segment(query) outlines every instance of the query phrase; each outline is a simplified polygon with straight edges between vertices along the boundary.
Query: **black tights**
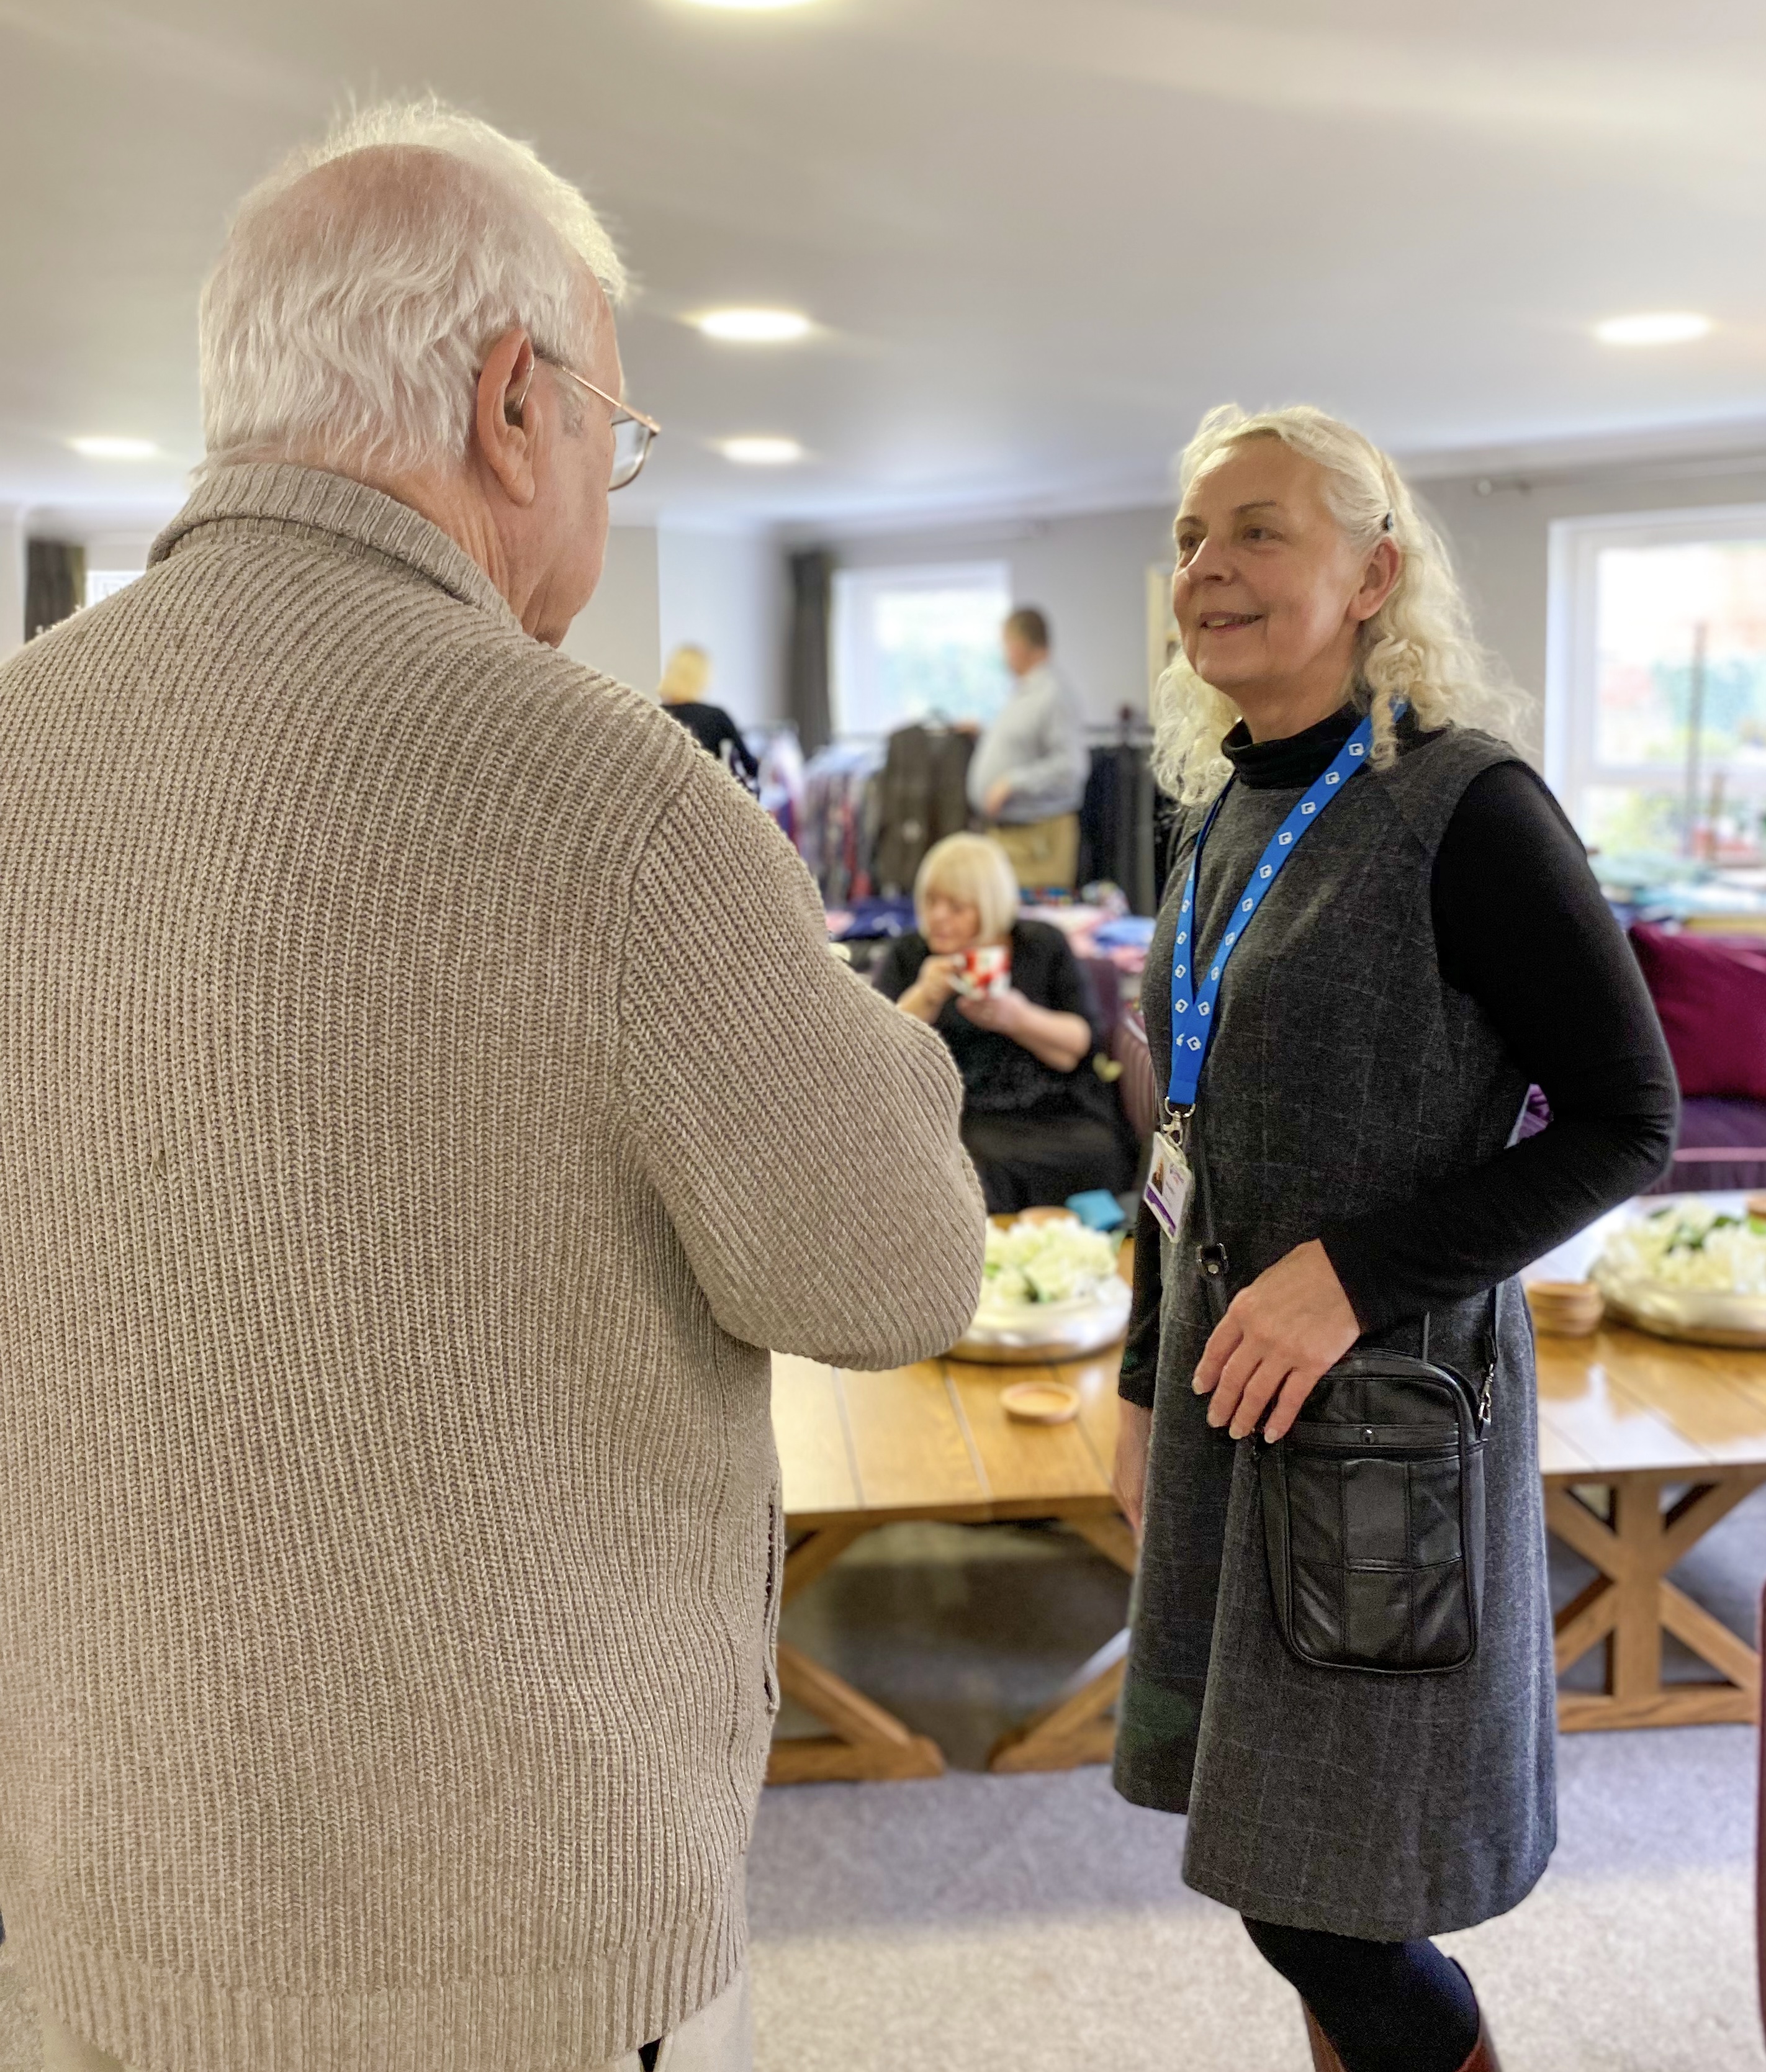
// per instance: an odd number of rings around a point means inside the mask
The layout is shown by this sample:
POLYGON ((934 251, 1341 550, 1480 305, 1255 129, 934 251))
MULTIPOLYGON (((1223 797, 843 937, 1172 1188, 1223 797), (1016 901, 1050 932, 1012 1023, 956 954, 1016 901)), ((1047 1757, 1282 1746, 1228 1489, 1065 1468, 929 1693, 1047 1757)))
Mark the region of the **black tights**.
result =
POLYGON ((1458 2072, 1476 2047, 1481 2026, 1477 2003, 1462 1971, 1426 1939, 1386 1944, 1246 1919, 1245 1926, 1261 1954, 1298 1991, 1337 2052, 1346 2072, 1458 2072))

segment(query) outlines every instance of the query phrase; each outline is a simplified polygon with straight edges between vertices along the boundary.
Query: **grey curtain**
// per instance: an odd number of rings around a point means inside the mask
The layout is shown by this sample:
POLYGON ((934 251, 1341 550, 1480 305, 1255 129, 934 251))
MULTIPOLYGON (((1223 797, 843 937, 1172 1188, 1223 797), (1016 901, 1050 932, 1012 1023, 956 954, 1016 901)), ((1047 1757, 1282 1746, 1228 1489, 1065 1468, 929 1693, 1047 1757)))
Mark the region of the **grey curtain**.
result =
POLYGON ((84 549, 70 543, 34 539, 28 541, 25 627, 27 639, 71 616, 84 599, 84 549))
POLYGON ((832 730, 829 689, 832 556, 824 550, 814 549, 792 555, 790 559, 792 592, 792 617, 787 685, 787 709, 805 755, 810 755, 829 742, 832 730))

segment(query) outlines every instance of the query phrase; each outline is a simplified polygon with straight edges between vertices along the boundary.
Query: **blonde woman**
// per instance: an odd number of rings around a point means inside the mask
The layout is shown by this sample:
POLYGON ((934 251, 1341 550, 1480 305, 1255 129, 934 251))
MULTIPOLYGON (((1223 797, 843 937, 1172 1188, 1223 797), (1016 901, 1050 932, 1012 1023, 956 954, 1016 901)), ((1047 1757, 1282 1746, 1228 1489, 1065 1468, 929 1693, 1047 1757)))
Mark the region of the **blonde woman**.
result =
POLYGON ((1116 1759, 1117 1789, 1140 1805, 1188 1814, 1185 1879, 1242 1914, 1259 1948, 1301 1992, 1316 2066, 1356 2072, 1485 2072, 1497 2062, 1469 1982, 1427 1939, 1511 1909, 1537 1881, 1554 1843, 1554 1696, 1530 1334, 1515 1272, 1663 1170, 1674 1137, 1674 1075, 1637 967, 1553 799, 1500 734, 1505 701, 1477 647, 1442 545, 1389 460, 1349 427, 1310 409, 1250 416, 1229 407, 1205 418, 1184 459, 1173 596, 1183 650, 1162 685, 1157 766, 1184 813, 1144 996, 1173 1152, 1140 1223, 1136 1309, 1123 1365, 1117 1489, 1143 1544, 1116 1759), (1407 1431, 1325 1422, 1346 1384, 1320 1379, 1359 1342, 1359 1367, 1398 1354, 1447 1363, 1481 1383, 1482 1500, 1473 1510, 1470 1439, 1423 1469, 1341 1465, 1407 1431), (1282 1480, 1302 1454, 1264 1453, 1305 1416, 1299 1438, 1345 1480, 1308 1544, 1345 1556, 1312 1570, 1271 1550, 1300 1546, 1282 1480), (1550 1099, 1553 1126, 1524 1144, 1511 1141, 1531 1081, 1550 1099), (1437 1648, 1416 1607, 1448 1605, 1464 1638, 1437 1648), (1482 1606, 1472 1614, 1478 1536, 1482 1518, 1482 1606), (1431 1513, 1438 1472, 1460 1500, 1431 1513))
POLYGON ((936 1028, 949 1046, 965 1083, 962 1130, 991 1214, 1062 1203, 1073 1194, 1101 1187, 1115 1193, 1131 1185, 1134 1156, 1115 1096, 1090 1066, 1102 1042, 1087 980, 1060 930, 1019 919, 1017 880, 1004 849, 986 837, 959 833, 935 844, 922 860, 914 888, 918 929, 893 943, 875 974, 875 985, 909 1013, 936 1028), (1009 957, 1009 980, 1002 990, 984 997, 963 993, 964 952, 986 948, 1004 949, 1009 957))
POLYGON ((758 788, 758 764, 734 722, 725 709, 704 700, 712 676, 712 660, 705 649, 693 643, 679 644, 669 655, 657 692, 661 707, 687 728, 708 754, 719 761, 751 791, 758 788))

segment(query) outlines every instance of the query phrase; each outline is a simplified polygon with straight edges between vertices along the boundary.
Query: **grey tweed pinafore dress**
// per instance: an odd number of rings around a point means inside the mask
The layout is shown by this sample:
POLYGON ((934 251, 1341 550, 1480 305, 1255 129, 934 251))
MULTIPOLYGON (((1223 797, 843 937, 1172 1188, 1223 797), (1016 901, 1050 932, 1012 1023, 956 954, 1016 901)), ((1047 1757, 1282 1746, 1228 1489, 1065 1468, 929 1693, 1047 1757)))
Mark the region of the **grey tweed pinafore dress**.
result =
MULTIPOLYGON (((1199 1272, 1197 1207, 1179 1242, 1162 1246, 1163 1293, 1144 1533, 1115 1762, 1116 1788, 1135 1803, 1189 1815, 1184 1870, 1189 1885, 1254 1918, 1370 1939, 1398 1940, 1464 1927, 1513 1908, 1542 1875, 1555 1840, 1554 1673, 1530 1322, 1518 1284, 1498 1290, 1498 1365, 1487 1469, 1489 1531, 1483 1623, 1477 1655, 1457 1671, 1398 1678, 1311 1667, 1288 1655, 1273 1622, 1253 1449, 1210 1428, 1189 1379, 1225 1300, 1329 1221, 1399 1202, 1501 1152, 1516 1126, 1528 1083, 1476 1002, 1446 984, 1436 960, 1429 893, 1435 852, 1460 797, 1476 775, 1515 754, 1490 738, 1453 728, 1408 741, 1392 767, 1361 771, 1320 820, 1277 879, 1226 970, 1192 1133, 1212 1237, 1228 1252, 1225 1289, 1199 1272)), ((1197 916, 1198 964, 1211 952, 1250 871, 1301 791, 1234 787, 1204 850, 1197 916)), ((1177 905, 1205 806, 1188 813, 1147 968, 1144 1005, 1160 1084, 1169 1075, 1171 961, 1177 905)), ((1489 1313, 1488 1296, 1435 1315, 1434 1355, 1470 1369, 1489 1313)), ((1414 1328, 1380 1341, 1417 1350, 1414 1328)))

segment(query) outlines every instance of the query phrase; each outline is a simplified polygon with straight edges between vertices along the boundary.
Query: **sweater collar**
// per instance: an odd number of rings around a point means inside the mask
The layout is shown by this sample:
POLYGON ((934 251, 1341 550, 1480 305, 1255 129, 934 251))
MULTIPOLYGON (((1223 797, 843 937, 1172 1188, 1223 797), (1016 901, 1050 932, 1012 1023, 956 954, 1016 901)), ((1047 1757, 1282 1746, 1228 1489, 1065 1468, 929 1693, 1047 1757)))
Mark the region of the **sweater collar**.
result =
POLYGON ((517 625, 514 615, 489 578, 456 542, 416 510, 368 486, 330 471, 285 462, 237 464, 217 469, 199 485, 184 507, 154 542, 150 562, 163 561, 205 528, 217 526, 245 532, 298 529, 325 534, 399 562, 456 598, 517 625))
POLYGON ((1353 731, 1361 715, 1353 704, 1346 704, 1336 713, 1296 734, 1278 740, 1253 742, 1244 721, 1238 722, 1224 739, 1221 746, 1238 781, 1250 789, 1302 788, 1317 779, 1353 731))

